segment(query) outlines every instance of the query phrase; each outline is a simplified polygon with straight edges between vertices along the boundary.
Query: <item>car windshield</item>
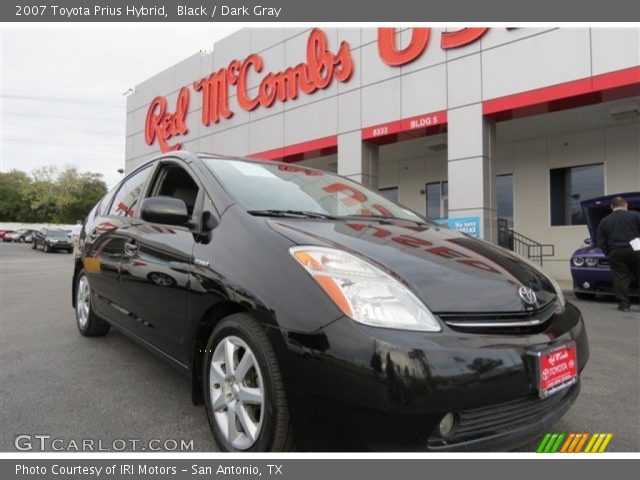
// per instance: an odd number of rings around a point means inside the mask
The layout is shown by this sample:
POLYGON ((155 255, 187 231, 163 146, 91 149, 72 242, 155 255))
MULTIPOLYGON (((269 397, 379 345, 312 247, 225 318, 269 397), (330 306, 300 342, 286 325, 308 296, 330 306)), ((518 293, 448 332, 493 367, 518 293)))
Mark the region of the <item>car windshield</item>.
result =
POLYGON ((66 232, 59 230, 51 230, 47 232, 47 236, 57 238, 67 238, 67 236, 66 232))
POLYGON ((398 218, 418 222, 424 221, 421 217, 355 182, 323 171, 287 164, 257 162, 206 157, 201 157, 205 164, 219 180, 230 194, 247 210, 253 212, 302 214, 313 217, 338 217, 365 216, 398 218))

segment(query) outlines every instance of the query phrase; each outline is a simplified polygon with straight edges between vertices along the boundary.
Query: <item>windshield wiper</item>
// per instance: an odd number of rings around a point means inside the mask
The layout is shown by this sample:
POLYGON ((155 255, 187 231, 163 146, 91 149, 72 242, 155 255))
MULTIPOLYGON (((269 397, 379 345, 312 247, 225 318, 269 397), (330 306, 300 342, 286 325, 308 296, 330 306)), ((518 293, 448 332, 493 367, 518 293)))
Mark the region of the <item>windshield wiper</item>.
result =
POLYGON ((323 219, 337 219, 333 216, 328 214, 312 211, 296 210, 286 209, 288 210, 268 209, 266 210, 249 210, 248 213, 258 216, 270 216, 293 217, 301 217, 323 219))
POLYGON ((346 215, 339 218, 368 219, 372 219, 386 223, 390 223, 395 220, 406 221, 415 223, 420 226, 430 226, 429 223, 418 219, 414 220, 406 218, 392 216, 378 215, 346 215))

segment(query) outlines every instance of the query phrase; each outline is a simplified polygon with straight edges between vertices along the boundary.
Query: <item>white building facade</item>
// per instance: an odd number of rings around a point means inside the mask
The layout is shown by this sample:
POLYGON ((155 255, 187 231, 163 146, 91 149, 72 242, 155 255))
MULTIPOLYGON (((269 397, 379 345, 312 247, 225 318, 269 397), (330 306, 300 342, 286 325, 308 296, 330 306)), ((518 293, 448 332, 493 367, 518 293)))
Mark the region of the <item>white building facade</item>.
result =
POLYGON ((640 190, 640 29, 531 28, 283 29, 250 28, 239 31, 213 45, 213 52, 200 52, 137 86, 127 102, 126 171, 163 152, 177 149, 279 160, 335 171, 379 190, 409 208, 496 243, 511 229, 530 241, 554 246, 545 249, 544 268, 560 279, 569 279, 569 257, 588 235, 579 201, 603 195, 640 190))

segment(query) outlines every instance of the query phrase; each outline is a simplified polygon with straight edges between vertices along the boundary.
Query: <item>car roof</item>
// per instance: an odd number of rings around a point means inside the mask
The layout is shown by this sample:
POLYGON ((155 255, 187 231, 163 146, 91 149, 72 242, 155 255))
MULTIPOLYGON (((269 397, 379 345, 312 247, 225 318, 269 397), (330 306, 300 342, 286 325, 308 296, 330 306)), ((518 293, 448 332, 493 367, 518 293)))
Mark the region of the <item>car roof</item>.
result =
POLYGON ((329 174, 333 172, 329 172, 312 167, 304 166, 299 166, 292 162, 285 162, 268 159, 255 158, 251 157, 245 157, 225 155, 205 152, 200 152, 195 154, 199 158, 207 158, 223 160, 230 160, 261 164, 270 165, 281 166, 289 168, 298 168, 306 170, 316 171, 329 174))

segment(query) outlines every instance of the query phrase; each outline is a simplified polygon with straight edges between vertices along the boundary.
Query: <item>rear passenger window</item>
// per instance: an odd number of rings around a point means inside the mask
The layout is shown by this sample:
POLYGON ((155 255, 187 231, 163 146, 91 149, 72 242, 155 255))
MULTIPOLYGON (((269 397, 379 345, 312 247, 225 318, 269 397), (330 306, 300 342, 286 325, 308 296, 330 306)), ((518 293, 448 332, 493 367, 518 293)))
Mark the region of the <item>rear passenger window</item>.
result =
POLYGON ((103 197, 98 206, 95 213, 95 216, 100 216, 107 215, 110 204, 112 199, 114 195, 118 189, 119 185, 117 185, 113 188, 103 197))
POLYGON ((141 192, 143 188, 147 178, 150 174, 151 168, 147 167, 133 175, 124 182, 116 194, 109 210, 109 216, 122 216, 133 217, 137 208, 137 204, 139 200, 141 192))

